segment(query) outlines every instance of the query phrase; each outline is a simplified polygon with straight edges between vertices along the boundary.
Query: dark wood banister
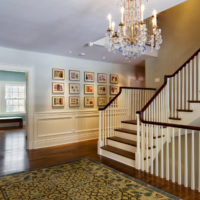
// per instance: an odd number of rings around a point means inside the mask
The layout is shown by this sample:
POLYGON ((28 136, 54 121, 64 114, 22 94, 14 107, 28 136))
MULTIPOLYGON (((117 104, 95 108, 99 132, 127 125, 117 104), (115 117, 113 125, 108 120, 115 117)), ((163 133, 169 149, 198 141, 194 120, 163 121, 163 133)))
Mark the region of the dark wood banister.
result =
POLYGON ((140 116, 140 120, 142 123, 154 125, 164 126, 168 126, 176 128, 181 128, 193 130, 200 130, 200 127, 184 125, 176 124, 161 122, 147 121, 143 119, 143 114, 144 112, 150 105, 163 89, 166 85, 167 83, 167 79, 173 77, 187 65, 190 60, 194 58, 200 51, 200 47, 186 62, 171 75, 165 75, 164 78, 164 82, 163 84, 157 91, 149 101, 142 109, 141 111, 137 111, 137 115, 138 113, 140 116))
POLYGON ((120 87, 119 93, 104 107, 103 108, 99 108, 99 112, 100 111, 104 110, 112 104, 112 102, 114 102, 121 93, 123 89, 131 89, 146 90, 157 90, 154 88, 147 88, 133 87, 120 87))

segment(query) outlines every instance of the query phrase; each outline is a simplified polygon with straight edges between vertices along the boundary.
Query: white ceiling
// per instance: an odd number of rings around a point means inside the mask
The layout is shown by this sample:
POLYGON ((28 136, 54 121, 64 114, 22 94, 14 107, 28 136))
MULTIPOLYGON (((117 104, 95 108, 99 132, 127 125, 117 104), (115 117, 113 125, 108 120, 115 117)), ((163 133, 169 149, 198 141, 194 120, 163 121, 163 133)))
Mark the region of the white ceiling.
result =
MULTIPOLYGON (((119 12, 120 0, 39 0, 0 0, 0 46, 47 53, 66 56, 79 57, 80 52, 84 52, 87 55, 83 58, 97 60, 102 60, 102 56, 107 61, 121 63, 127 62, 123 57, 118 54, 108 53, 105 48, 96 46, 90 47, 84 45, 90 41, 94 41, 104 36, 107 26, 107 22, 106 17, 108 13, 112 13, 113 17, 117 22, 119 18, 119 12)), ((146 17, 150 16, 153 9, 155 8, 160 12, 184 1, 185 0, 147 0, 149 4, 146 10, 146 17)), ((144 58, 140 58, 132 62, 138 62, 144 58)))

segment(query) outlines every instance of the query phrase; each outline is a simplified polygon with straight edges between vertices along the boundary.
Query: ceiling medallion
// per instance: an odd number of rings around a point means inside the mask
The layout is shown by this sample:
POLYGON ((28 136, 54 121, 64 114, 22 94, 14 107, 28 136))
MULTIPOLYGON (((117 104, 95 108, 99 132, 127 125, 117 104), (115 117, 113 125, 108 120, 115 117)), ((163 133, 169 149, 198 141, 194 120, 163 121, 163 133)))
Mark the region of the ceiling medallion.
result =
POLYGON ((108 29, 106 35, 106 43, 105 45, 108 50, 114 52, 118 51, 124 56, 129 59, 139 56, 147 50, 147 46, 151 46, 151 50, 157 49, 156 50, 160 49, 160 46, 162 43, 161 29, 157 25, 157 11, 155 10, 153 11, 153 15, 151 19, 144 20, 144 14, 145 6, 143 0, 121 0, 121 20, 117 30, 115 30, 115 23, 112 19, 111 14, 108 15, 108 29), (151 21, 151 23, 148 22, 151 21))

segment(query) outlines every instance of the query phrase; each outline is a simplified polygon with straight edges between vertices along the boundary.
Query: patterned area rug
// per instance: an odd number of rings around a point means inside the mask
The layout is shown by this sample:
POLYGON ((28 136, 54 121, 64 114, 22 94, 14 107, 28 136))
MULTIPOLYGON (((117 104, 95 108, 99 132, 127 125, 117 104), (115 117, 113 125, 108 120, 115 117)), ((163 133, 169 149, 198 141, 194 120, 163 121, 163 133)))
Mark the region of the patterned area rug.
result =
POLYGON ((178 199, 178 198, 132 178, 108 167, 100 163, 87 159, 82 159, 76 161, 31 171, 0 177, 0 199, 3 200, 71 200, 144 200, 148 199, 155 200, 163 200, 178 199))

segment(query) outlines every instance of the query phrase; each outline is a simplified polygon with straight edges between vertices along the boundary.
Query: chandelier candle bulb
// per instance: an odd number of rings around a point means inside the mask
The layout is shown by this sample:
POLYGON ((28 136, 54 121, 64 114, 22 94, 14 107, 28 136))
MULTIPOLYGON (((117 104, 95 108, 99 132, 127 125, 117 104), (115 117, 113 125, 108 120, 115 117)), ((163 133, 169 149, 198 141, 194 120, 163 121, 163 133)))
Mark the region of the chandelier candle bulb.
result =
POLYGON ((112 18, 111 14, 108 14, 108 18, 107 16, 108 20, 108 23, 109 27, 108 25, 109 29, 112 29, 112 24, 111 20, 112 18))
POLYGON ((123 24, 124 18, 124 7, 121 7, 121 24, 123 24))
POLYGON ((156 27, 157 25, 157 11, 155 9, 153 12, 153 26, 156 27))
POLYGON ((143 22, 144 18, 144 13, 145 7, 143 3, 141 6, 141 22, 143 22))

